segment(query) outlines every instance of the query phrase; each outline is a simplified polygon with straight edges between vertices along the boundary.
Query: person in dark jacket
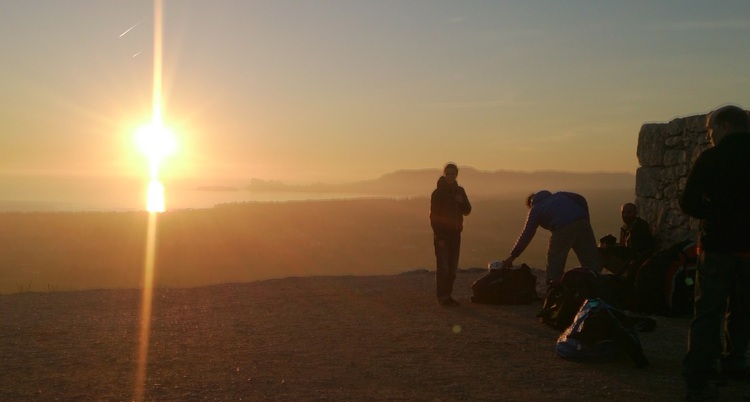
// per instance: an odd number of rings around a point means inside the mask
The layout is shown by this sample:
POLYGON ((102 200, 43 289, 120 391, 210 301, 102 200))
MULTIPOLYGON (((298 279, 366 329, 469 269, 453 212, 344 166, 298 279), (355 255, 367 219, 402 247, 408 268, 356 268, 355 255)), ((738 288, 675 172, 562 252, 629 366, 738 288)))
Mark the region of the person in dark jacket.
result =
POLYGON ((539 226, 551 231, 547 255, 546 278, 548 283, 560 279, 563 274, 567 257, 572 248, 582 266, 598 272, 602 269, 596 241, 589 219, 589 211, 586 199, 579 194, 568 192, 558 192, 553 194, 546 190, 529 195, 525 203, 529 209, 525 225, 509 256, 503 262, 503 267, 512 267, 512 263, 525 249, 533 238, 539 226))
POLYGON ((738 377, 746 380, 750 379, 746 356, 750 335, 750 238, 747 231, 750 226, 750 131, 748 113, 737 106, 724 106, 709 114, 706 121, 707 136, 712 146, 701 153, 692 166, 679 202, 681 209, 689 216, 700 219, 699 253, 695 286, 694 316, 689 328, 688 351, 683 361, 683 372, 688 400, 703 400, 717 396, 716 379, 738 377))
POLYGON ((620 245, 628 249, 632 250, 633 257, 641 256, 647 253, 654 251, 655 246, 654 239, 650 229, 649 223, 639 217, 636 205, 632 203, 624 203, 621 208, 621 214, 623 225, 620 230, 620 237, 619 241, 620 245))
POLYGON ((444 167, 443 174, 437 181, 437 187, 431 194, 430 221, 433 232, 433 238, 436 261, 436 291, 438 303, 443 306, 454 307, 460 304, 452 298, 453 286, 458 268, 461 240, 461 233, 463 229, 463 217, 470 214, 472 208, 465 191, 457 182, 458 168, 455 164, 449 163, 444 167))
POLYGON ((638 216, 638 211, 636 205, 632 203, 626 203, 621 206, 621 214, 623 225, 620 229, 619 242, 617 238, 610 234, 600 239, 600 252, 602 267, 616 274, 622 274, 625 269, 638 265, 654 253, 656 247, 656 243, 648 222, 638 216))

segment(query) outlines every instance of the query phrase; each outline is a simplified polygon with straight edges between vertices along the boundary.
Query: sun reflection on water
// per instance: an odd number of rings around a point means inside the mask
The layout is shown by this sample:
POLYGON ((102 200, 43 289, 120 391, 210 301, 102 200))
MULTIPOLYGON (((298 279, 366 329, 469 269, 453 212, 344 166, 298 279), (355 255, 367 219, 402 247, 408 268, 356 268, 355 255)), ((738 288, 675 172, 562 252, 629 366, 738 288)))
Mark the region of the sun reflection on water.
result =
POLYGON ((156 179, 152 179, 148 186, 147 205, 147 210, 152 213, 161 212, 165 212, 164 188, 161 182, 156 179))

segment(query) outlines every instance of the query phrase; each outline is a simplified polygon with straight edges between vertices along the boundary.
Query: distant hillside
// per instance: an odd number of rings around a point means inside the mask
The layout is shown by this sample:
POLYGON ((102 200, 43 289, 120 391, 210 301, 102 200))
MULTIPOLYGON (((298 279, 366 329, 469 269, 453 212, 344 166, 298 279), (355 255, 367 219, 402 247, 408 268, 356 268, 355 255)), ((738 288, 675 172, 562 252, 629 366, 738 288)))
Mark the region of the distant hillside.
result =
MULTIPOLYGON (((575 191, 619 189, 635 189, 635 175, 628 173, 604 173, 598 172, 582 173, 547 171, 529 172, 507 171, 482 171, 467 167, 461 167, 458 182, 466 188, 469 194, 475 196, 491 196, 520 193, 530 193, 541 189, 575 191)), ((283 191, 312 193, 321 192, 413 196, 429 194, 435 187, 436 181, 442 173, 440 169, 425 169, 421 170, 401 170, 386 174, 376 179, 339 184, 318 183, 306 185, 291 185, 276 181, 267 181, 259 179, 253 179, 246 189, 255 192, 263 192, 267 191, 278 192, 283 191)))
MULTIPOLYGON (((157 257, 154 281, 157 287, 187 287, 293 276, 394 274, 420 268, 434 269, 435 260, 429 218, 429 196, 404 199, 370 198, 343 200, 230 203, 211 208, 168 211, 158 215, 155 253, 157 257)), ((142 283, 148 220, 147 212, 7 212, 0 215, 0 293, 109 288, 139 288, 142 283)), ((469 196, 474 210, 465 219, 460 264, 462 268, 485 267, 489 261, 504 258, 512 247, 525 221, 527 210, 521 198, 469 196)), ((592 225, 597 238, 617 231, 621 225, 619 205, 633 199, 633 189, 618 190, 591 190, 583 192, 589 202, 592 225)), ((541 229, 518 262, 537 268, 544 267, 549 232, 541 229)), ((577 260, 572 255, 568 260, 568 267, 576 266, 577 260)))

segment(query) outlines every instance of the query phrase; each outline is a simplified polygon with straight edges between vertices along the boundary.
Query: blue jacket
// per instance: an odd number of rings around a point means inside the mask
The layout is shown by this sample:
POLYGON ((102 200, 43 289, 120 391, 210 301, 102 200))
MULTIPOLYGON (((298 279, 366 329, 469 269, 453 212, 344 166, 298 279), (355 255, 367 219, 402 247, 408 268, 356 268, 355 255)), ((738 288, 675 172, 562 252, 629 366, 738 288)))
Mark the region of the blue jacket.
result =
POLYGON ((589 218, 589 211, 586 199, 582 196, 578 194, 569 192, 557 192, 553 194, 546 190, 542 190, 534 194, 523 230, 511 252, 512 257, 518 257, 525 249, 531 241, 539 227, 552 231, 578 220, 589 218))

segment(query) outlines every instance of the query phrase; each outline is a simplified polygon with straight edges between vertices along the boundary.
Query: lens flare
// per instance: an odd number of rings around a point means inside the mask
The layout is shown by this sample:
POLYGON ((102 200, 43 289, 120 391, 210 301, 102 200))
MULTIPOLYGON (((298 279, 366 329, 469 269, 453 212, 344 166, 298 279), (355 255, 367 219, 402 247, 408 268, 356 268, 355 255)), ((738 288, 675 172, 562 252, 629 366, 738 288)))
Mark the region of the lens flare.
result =
POLYGON ((148 217, 148 223, 145 249, 145 253, 142 297, 140 319, 140 326, 138 347, 137 354, 137 363, 134 394, 135 393, 133 400, 137 402, 142 402, 144 398, 147 373, 148 351, 149 351, 153 298, 153 281, 156 257, 156 242, 157 220, 158 214, 154 213, 150 213, 148 217))
POLYGON ((137 131, 136 140, 149 161, 149 182, 147 204, 147 208, 149 212, 145 251, 144 270, 140 322, 140 333, 137 354, 137 364, 135 376, 134 395, 133 401, 140 402, 144 400, 147 374, 153 299, 153 280, 156 267, 157 220, 158 212, 163 212, 165 208, 164 195, 164 189, 159 179, 160 166, 164 158, 174 152, 176 143, 170 131, 164 128, 162 121, 161 106, 162 84, 162 0, 154 0, 154 50, 152 116, 152 123, 137 131))

